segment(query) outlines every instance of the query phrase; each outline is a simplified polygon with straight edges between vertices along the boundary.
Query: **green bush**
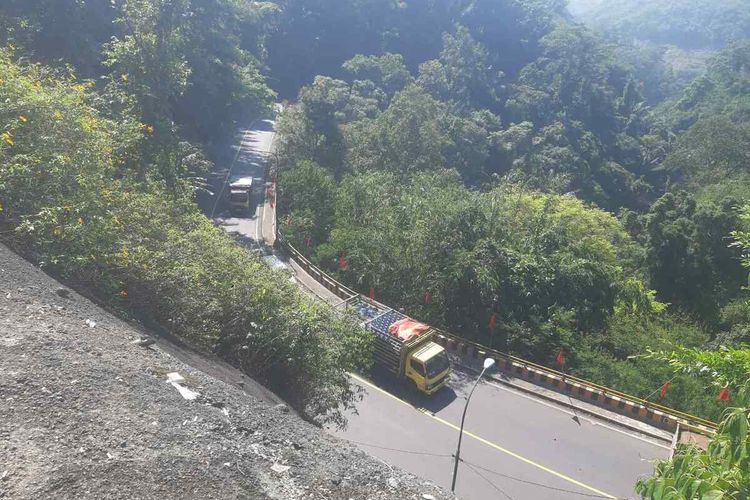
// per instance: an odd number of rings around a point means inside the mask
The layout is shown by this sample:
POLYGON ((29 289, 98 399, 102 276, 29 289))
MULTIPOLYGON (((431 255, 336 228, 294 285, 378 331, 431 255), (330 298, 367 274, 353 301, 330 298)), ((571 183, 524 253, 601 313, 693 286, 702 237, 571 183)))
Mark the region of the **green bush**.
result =
POLYGON ((279 391, 294 406, 319 423, 339 419, 338 406, 352 402, 354 396, 345 373, 363 366, 369 358, 368 338, 353 321, 309 301, 281 274, 277 274, 235 243, 196 209, 189 186, 169 191, 161 183, 140 183, 118 174, 121 161, 118 150, 150 133, 136 122, 104 120, 91 105, 96 96, 69 77, 62 78, 47 73, 44 67, 14 64, 8 51, 0 51, 0 201, 0 224, 13 235, 8 242, 37 260, 44 269, 78 286, 110 305, 156 321, 203 350, 213 351, 279 391))

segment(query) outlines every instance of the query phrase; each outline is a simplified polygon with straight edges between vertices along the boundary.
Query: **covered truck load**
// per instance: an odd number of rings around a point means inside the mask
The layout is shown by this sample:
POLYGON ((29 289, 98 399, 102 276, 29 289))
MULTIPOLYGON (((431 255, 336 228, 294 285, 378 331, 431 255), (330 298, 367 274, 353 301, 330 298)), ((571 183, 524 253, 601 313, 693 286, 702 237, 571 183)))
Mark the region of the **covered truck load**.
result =
POLYGON ((347 305, 353 307, 363 321, 364 327, 375 335, 373 348, 375 361, 397 377, 404 377, 412 381, 419 390, 431 395, 446 383, 450 370, 447 354, 441 346, 432 341, 435 331, 430 327, 378 303, 356 296, 347 305))
POLYGON ((419 334, 427 331, 429 327, 409 320, 406 316, 394 310, 390 310, 366 323, 366 327, 375 334, 375 341, 374 345, 375 359, 389 370, 398 375, 403 372, 403 366, 404 360, 402 354, 419 344, 429 340, 428 335, 420 338, 419 334), (418 328, 418 333, 411 331, 401 336, 399 325, 403 325, 405 321, 409 321, 424 328, 418 328))

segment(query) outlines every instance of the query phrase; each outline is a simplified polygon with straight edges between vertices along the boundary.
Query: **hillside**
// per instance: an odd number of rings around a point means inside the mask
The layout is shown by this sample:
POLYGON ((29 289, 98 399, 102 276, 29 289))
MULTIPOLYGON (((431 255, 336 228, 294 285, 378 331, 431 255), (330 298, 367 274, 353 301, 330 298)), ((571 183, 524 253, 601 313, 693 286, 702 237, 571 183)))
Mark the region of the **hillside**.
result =
MULTIPOLYGON (((225 172, 225 186, 248 138, 232 137, 247 121, 272 116, 277 133, 264 188, 278 211, 278 230, 316 265, 347 285, 463 338, 646 399, 723 424, 712 447, 746 445, 750 402, 750 161, 750 0, 452 0, 448 1, 220 0, 6 0, 0 3, 0 239, 40 268, 120 314, 164 327, 186 344, 219 357, 278 394, 295 412, 318 425, 337 424, 360 402, 348 373, 366 373, 373 361, 373 341, 354 315, 339 315, 311 299, 215 225, 214 215, 228 191, 209 187, 208 172, 225 172), (208 197, 212 208, 205 214, 195 201, 208 197)), ((145 378, 151 353, 92 334, 80 316, 76 328, 86 353, 98 348, 111 367, 93 356, 91 372, 104 394, 118 394, 117 376, 163 389, 167 370, 145 378)), ((704 474, 662 463, 639 493, 650 498, 673 495, 670 476, 714 478, 700 487, 715 497, 745 498, 750 490, 750 440, 745 451, 729 451, 704 474)), ((11 366, 21 366, 26 310, 12 302, 11 366)), ((167 386, 152 401, 166 413, 189 407, 167 386)), ((255 466, 250 495, 276 495, 260 472, 267 463, 247 458, 255 466)), ((44 354, 63 347, 54 329, 30 348, 44 354)), ((30 393, 12 423, 22 432, 37 403, 30 393)), ((80 416, 54 396, 39 413, 80 416)), ((22 488, 48 488, 43 469, 30 469, 22 488)), ((675 462, 705 467, 704 455, 679 451, 675 462)), ((149 475, 168 459, 147 453, 149 475)), ((71 454, 65 467, 96 471, 71 454)), ((301 481, 318 486, 327 473, 314 471, 301 481)), ((115 428, 139 428, 114 411, 115 428)), ((70 362, 55 371, 83 381, 70 362)), ((185 463, 203 463, 194 445, 185 463)), ((41 363, 37 377, 47 376, 53 365, 41 363)), ((27 442, 7 432, 0 441, 27 442)), ((308 428, 289 424, 293 436, 308 428)), ((242 203, 252 216, 252 195, 242 203)), ((200 468, 214 486, 220 480, 200 468)))
POLYGON ((605 33, 615 33, 627 38, 631 38, 655 43, 675 45, 684 49, 720 49, 737 40, 748 37, 750 33, 750 3, 746 0, 724 0, 719 2, 710 0, 569 0, 569 9, 572 15, 595 29, 605 33))
MULTIPOLYGON (((161 337, 149 349, 132 344, 144 331, 120 320, 56 282, 0 244, 0 400, 0 498, 168 498, 353 498, 400 499, 449 498, 434 486, 381 463, 302 420, 249 379, 245 378, 245 391, 200 371, 167 354, 175 348, 161 337), (187 400, 165 379, 174 371, 186 379, 181 385, 200 394, 194 401, 187 400)), ((208 370, 228 374, 230 369, 209 359, 198 359, 208 370)))
POLYGON ((646 85, 645 93, 651 102, 677 94, 705 71, 712 57, 718 51, 750 37, 750 0, 728 0, 719 2, 708 0, 654 0, 569 0, 568 9, 573 19, 600 33, 606 38, 633 46, 631 58, 635 67, 639 68, 638 75, 646 85))

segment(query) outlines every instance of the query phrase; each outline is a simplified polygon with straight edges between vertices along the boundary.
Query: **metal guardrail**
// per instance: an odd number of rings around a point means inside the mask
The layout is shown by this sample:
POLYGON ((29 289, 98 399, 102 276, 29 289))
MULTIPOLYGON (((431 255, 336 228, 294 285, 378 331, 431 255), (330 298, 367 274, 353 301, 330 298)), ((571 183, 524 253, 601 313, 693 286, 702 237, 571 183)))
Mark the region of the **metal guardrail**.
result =
POLYGON ((316 266, 292 245, 277 231, 276 243, 286 249, 289 253, 298 263, 304 269, 314 278, 326 288, 342 299, 347 300, 361 294, 337 281, 316 266))
POLYGON ((514 363, 567 380, 598 391, 604 395, 615 396, 639 405, 684 419, 683 425, 697 424, 712 429, 716 429, 716 423, 711 421, 670 408, 648 400, 644 399, 598 384, 559 371, 482 345, 466 339, 435 328, 439 333, 452 340, 466 344, 500 357, 514 363))
MULTIPOLYGON (((515 367, 517 374, 519 366, 524 373, 533 375, 527 377, 535 380, 537 376, 555 388, 570 393, 573 387, 578 388, 579 395, 589 395, 588 399, 592 399, 598 402, 605 401, 614 401, 620 410, 624 410, 623 406, 628 405, 633 417, 664 428, 672 429, 681 428, 704 434, 712 434, 716 428, 717 423, 683 412, 564 373, 537 363, 531 362, 432 327, 441 336, 445 339, 445 343, 461 347, 457 349, 467 353, 470 349, 474 355, 478 353, 505 361, 506 366, 515 367)), ((339 282, 316 266, 277 232, 276 242, 286 250, 292 258, 316 280, 337 296, 346 301, 361 294, 339 282)), ((392 308, 363 296, 368 301, 388 309, 392 308)))

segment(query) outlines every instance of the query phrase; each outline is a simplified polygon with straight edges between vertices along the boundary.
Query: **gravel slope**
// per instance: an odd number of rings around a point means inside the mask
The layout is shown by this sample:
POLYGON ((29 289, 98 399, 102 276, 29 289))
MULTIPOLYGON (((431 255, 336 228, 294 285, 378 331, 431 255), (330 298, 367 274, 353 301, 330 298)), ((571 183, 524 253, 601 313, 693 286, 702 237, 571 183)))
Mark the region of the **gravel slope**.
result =
POLYGON ((433 485, 384 464, 304 422, 247 378, 241 385, 231 368, 160 338, 153 347, 141 347, 132 343, 143 333, 62 286, 0 244, 0 498, 134 498, 155 499, 178 498, 231 498, 410 499, 451 498, 433 485), (184 399, 177 387, 167 382, 167 374, 176 371, 185 379, 179 385, 200 394, 193 400, 184 399), (215 375, 211 376, 182 362, 179 357, 215 375))

